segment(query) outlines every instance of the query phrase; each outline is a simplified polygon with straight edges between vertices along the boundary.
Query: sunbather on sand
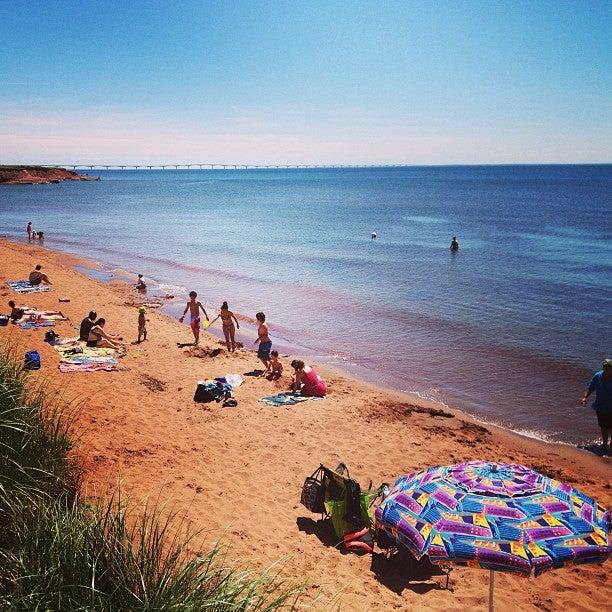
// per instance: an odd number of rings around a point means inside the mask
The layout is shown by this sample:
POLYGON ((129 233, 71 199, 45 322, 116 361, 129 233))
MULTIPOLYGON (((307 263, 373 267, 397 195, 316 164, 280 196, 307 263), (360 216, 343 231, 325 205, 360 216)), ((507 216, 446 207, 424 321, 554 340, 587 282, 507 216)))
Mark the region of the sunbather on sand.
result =
POLYGON ((209 318, 201 302, 196 300, 198 294, 194 291, 189 292, 190 301, 188 301, 182 316, 179 318, 179 322, 183 323, 187 311, 189 310, 191 319, 190 325, 194 336, 194 343, 196 346, 199 342, 200 326, 201 322, 200 313, 200 309, 204 314, 208 322, 209 318))
POLYGON ((269 374, 271 362, 270 361, 270 354, 272 343, 269 336, 267 324, 265 322, 265 314, 259 311, 256 315, 256 319, 259 323, 258 330, 258 337, 255 341, 255 344, 259 343, 259 346, 257 356, 261 360, 265 367, 265 371, 260 376, 266 376, 269 374))
POLYGON ((39 264, 34 268, 36 269, 29 274, 29 281, 31 285, 38 285, 42 283, 51 285, 52 283, 46 274, 45 274, 40 271, 42 266, 39 264))
POLYGON ((9 316, 11 321, 14 323, 18 321, 22 318, 24 314, 24 310, 22 308, 18 308, 13 300, 8 301, 8 305, 11 309, 11 312, 9 316))
POLYGON ((302 360, 292 360, 291 365, 295 372, 295 376, 292 385, 293 391, 301 391, 301 395, 315 397, 325 397, 327 389, 326 382, 320 377, 312 367, 306 366, 302 360))
POLYGON ((229 310, 227 301, 224 301, 221 307, 219 314, 210 323, 211 326, 219 317, 222 321, 222 327, 225 337, 228 352, 235 352, 236 348, 235 335, 235 329, 240 327, 239 323, 233 312, 229 310), (235 320, 235 326, 233 325, 235 320))
POLYGON ((87 343, 87 347, 94 348, 105 348, 122 349, 123 348, 122 338, 113 334, 109 334, 104 331, 105 322, 105 318, 98 319, 89 332, 87 343))

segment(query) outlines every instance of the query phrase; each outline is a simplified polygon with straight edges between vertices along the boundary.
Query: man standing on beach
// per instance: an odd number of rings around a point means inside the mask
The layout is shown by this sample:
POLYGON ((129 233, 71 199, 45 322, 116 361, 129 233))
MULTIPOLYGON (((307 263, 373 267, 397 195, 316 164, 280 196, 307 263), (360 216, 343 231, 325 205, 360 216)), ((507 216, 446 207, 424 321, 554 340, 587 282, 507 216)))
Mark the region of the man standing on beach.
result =
POLYGON ((190 300, 187 304, 182 316, 179 318, 179 322, 183 323, 186 314, 189 309, 191 320, 190 324, 194 337, 194 345, 198 345, 199 341, 200 327, 201 322, 200 313, 200 309, 204 314, 208 322, 209 318, 203 306, 200 301, 196 301, 197 294, 194 290, 189 293, 190 300))
POLYGON ((256 315, 256 319, 258 322, 258 337, 255 341, 255 344, 259 343, 259 346, 257 356, 261 360, 265 367, 265 371, 260 376, 265 376, 269 373, 271 366, 271 353, 272 343, 269 336, 268 330, 268 326, 265 322, 265 314, 259 311, 256 315))
POLYGON ((612 359, 604 359, 601 370, 595 373, 588 387, 585 391, 582 398, 581 403, 584 406, 588 397, 591 393, 595 392, 595 400, 592 406, 596 413, 599 426, 601 430, 603 444, 602 447, 602 455, 609 453, 610 449, 609 444, 612 433, 612 359))

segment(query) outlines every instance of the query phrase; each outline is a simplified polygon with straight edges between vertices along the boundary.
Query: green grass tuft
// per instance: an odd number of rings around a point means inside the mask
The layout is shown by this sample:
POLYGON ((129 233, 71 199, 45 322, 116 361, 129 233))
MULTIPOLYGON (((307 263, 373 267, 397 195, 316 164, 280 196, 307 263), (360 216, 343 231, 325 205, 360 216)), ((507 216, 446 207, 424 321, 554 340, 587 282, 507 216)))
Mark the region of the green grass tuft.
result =
POLYGON ((141 511, 131 510, 118 492, 103 504, 91 504, 78 495, 78 469, 67 457, 72 445, 69 434, 74 412, 50 403, 42 389, 32 389, 17 360, 5 349, 0 351, 0 610, 98 610, 103 611, 128 610, 217 611, 294 609, 299 596, 299 589, 293 588, 272 572, 254 574, 227 564, 219 547, 200 552, 194 544, 196 537, 175 514, 165 512, 156 504, 150 504, 141 511))

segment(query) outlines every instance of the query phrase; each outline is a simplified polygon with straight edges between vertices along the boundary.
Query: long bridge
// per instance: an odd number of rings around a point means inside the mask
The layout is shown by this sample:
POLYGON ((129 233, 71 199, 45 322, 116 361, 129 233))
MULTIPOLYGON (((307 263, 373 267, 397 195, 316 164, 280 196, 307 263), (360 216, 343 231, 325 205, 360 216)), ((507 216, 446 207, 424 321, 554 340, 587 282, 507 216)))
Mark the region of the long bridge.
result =
POLYGON ((80 169, 98 170, 102 169, 111 170, 180 170, 188 169, 235 170, 244 169, 248 170, 267 169, 320 169, 325 168, 329 169, 338 168, 383 168, 404 167, 404 164, 352 164, 354 165, 342 164, 316 165, 312 164, 268 165, 237 164, 219 163, 185 164, 100 164, 76 163, 70 163, 68 164, 43 164, 47 167, 71 169, 75 170, 80 169))

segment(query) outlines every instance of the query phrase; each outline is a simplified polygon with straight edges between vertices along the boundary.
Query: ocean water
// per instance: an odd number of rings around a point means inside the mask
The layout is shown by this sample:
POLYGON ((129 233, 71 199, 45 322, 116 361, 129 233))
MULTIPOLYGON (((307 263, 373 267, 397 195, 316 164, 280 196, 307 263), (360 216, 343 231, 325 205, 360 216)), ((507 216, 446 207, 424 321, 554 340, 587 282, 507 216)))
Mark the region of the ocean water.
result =
MULTIPOLYGON (((267 315, 275 342, 289 351, 333 364, 366 379, 459 407, 479 417, 528 434, 574 443, 594 441, 598 432, 592 410, 578 406, 582 390, 604 357, 612 356, 609 318, 612 313, 612 165, 576 166, 419 167, 363 169, 101 171, 102 182, 0 187, 0 233, 23 240, 27 220, 46 233, 45 246, 88 256, 110 267, 142 273, 182 299, 193 288, 213 312, 227 299, 232 309, 249 316, 262 309, 267 315), (449 245, 453 235, 458 236, 460 251, 451 255, 449 245)), ((177 304, 168 309, 174 314, 182 307, 177 304)), ((253 335, 246 325, 249 344, 253 335)))

